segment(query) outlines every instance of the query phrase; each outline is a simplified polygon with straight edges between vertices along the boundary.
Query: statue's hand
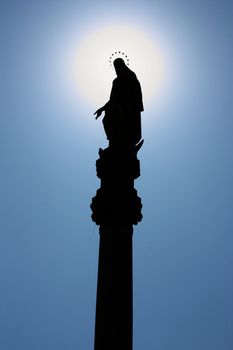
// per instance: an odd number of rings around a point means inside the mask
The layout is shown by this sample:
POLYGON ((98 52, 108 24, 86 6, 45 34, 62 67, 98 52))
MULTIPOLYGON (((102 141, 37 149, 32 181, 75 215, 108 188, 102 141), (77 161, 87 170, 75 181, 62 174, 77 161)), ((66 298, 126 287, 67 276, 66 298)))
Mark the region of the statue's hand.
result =
POLYGON ((96 118, 94 119, 98 119, 101 115, 103 111, 103 110, 104 109, 100 108, 93 114, 95 115, 96 113, 96 118))

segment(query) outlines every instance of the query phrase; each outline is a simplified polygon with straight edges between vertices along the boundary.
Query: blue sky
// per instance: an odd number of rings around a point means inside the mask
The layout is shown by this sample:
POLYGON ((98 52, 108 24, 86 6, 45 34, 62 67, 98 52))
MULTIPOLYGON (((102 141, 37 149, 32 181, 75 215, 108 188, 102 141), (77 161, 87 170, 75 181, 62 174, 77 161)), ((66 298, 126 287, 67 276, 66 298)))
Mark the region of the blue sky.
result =
POLYGON ((1 157, 0 274, 1 278, 0 301, 0 346, 2 350, 55 350, 92 349, 93 345, 98 249, 98 229, 91 221, 89 204, 100 184, 94 172, 98 149, 106 144, 100 124, 90 118, 97 107, 83 101, 82 96, 70 91, 62 81, 59 66, 66 43, 76 46, 93 26, 121 18, 147 28, 152 34, 159 32, 164 44, 174 56, 170 58, 176 79, 171 84, 166 99, 145 106, 143 132, 145 142, 140 154, 142 177, 134 183, 143 202, 143 221, 134 230, 134 349, 183 350, 231 350, 233 345, 233 287, 232 278, 233 186, 232 132, 233 82, 232 68, 233 54, 233 1, 123 1, 100 2, 58 1, 1 1, 1 106, 0 151, 1 157))

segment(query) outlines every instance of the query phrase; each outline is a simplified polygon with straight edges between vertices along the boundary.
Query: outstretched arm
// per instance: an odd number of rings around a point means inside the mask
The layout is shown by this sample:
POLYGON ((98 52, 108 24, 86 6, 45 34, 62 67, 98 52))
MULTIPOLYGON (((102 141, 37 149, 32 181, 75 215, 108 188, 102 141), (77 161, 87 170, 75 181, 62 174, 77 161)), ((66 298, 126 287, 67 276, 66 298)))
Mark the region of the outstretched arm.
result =
POLYGON ((96 119, 97 119, 101 116, 102 112, 104 112, 106 109, 109 103, 108 101, 104 106, 98 109, 94 114, 95 115, 96 114, 95 120, 96 119))
POLYGON ((101 115, 104 110, 103 107, 100 108, 93 114, 96 115, 95 119, 98 119, 101 115))

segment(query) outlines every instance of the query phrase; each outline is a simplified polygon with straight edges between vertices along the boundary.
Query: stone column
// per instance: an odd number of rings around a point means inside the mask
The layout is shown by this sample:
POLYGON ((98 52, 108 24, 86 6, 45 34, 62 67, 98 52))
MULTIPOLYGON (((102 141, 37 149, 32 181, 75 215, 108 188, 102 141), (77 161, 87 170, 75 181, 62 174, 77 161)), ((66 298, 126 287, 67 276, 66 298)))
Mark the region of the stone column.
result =
POLYGON ((133 322, 133 289, 132 258, 132 245, 133 225, 136 225, 142 219, 141 210, 142 206, 141 199, 137 196, 137 192, 134 188, 134 180, 140 176, 140 166, 136 148, 118 148, 109 147, 105 150, 99 149, 99 158, 96 163, 97 175, 101 180, 101 185, 92 201, 91 208, 93 213, 91 218, 99 227, 100 238, 97 291, 96 310, 95 337, 94 350, 132 350, 133 322))

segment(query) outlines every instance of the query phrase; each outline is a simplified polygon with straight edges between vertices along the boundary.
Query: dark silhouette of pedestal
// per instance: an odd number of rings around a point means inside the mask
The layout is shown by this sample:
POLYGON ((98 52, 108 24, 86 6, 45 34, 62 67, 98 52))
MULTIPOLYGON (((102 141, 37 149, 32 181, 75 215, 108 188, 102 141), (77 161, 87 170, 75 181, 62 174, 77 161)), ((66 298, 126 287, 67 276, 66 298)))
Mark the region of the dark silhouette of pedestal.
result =
POLYGON ((134 188, 134 180, 140 176, 140 165, 137 156, 137 151, 136 147, 115 147, 111 146, 104 150, 100 149, 99 152, 100 158, 96 161, 97 175, 101 180, 101 185, 92 201, 91 208, 93 213, 92 220, 99 226, 100 238, 97 292, 96 311, 95 338, 94 350, 132 350, 133 318, 133 289, 132 266, 132 245, 133 225, 136 225, 142 219, 141 210, 142 206, 141 199, 137 196, 137 192, 134 188))

